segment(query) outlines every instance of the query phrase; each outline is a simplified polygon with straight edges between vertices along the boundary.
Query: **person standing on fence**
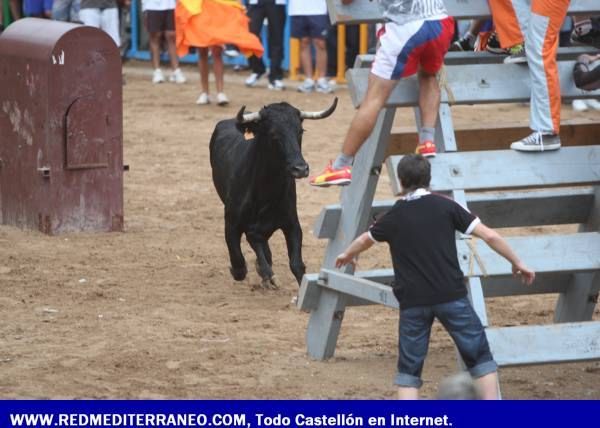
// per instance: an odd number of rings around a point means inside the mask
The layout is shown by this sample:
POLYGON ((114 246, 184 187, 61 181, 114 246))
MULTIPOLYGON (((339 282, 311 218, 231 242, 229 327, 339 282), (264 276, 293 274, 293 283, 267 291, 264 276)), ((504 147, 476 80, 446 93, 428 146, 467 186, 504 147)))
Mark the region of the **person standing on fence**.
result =
POLYGON ((401 184, 403 196, 395 205, 366 232, 357 238, 336 260, 336 268, 356 263, 356 257, 375 243, 388 242, 394 270, 394 280, 393 291, 400 304, 398 372, 394 382, 398 385, 398 399, 417 399, 422 382, 421 375, 428 348, 432 324, 436 317, 451 336, 469 372, 474 379, 483 399, 497 399, 497 365, 492 356, 484 329, 468 298, 463 274, 458 261, 455 237, 457 231, 467 235, 473 235, 483 240, 495 251, 512 264, 512 272, 529 286, 535 279, 535 273, 523 264, 508 244, 497 232, 481 223, 480 219, 448 197, 431 193, 427 190, 431 179, 431 165, 422 155, 410 154, 402 158, 397 167, 397 174, 401 184))
POLYGON ((288 12, 291 18, 291 37, 300 39, 300 60, 305 79, 303 83, 297 88, 299 92, 309 93, 314 91, 328 93, 333 91, 326 77, 327 59, 326 39, 330 25, 327 10, 326 0, 289 0, 289 7, 288 12), (315 50, 315 67, 313 70, 311 43, 315 50), (316 81, 312 77, 316 77, 316 81))
POLYGON ((79 17, 83 24, 101 29, 107 33, 114 41, 116 45, 120 48, 120 37, 119 14, 116 0, 81 0, 81 8, 79 13, 79 17))
MULTIPOLYGON (((268 47, 270 64, 268 80, 269 80, 268 88, 272 90, 284 90, 282 63, 284 55, 284 31, 286 16, 285 0, 249 0, 248 11, 248 15, 250 19, 250 31, 260 39, 264 21, 267 18, 268 26, 268 47)), ((262 76, 265 74, 266 70, 263 60, 254 55, 249 58, 249 64, 252 72, 245 82, 246 86, 250 87, 254 87, 262 76)))
MULTIPOLYGON (((378 0, 384 16, 388 20, 378 33, 380 43, 371 69, 366 96, 351 123, 343 143, 342 151, 333 162, 328 165, 323 172, 309 181, 311 185, 321 187, 333 185, 348 185, 351 181, 351 167, 356 154, 373 130, 379 113, 399 80, 418 73, 419 89, 419 105, 421 113, 421 125, 416 152, 425 156, 435 156, 436 150, 434 142, 435 126, 440 105, 441 93, 437 75, 443 65, 443 60, 454 35, 454 19, 446 15, 446 10, 442 0, 378 0)), ((342 0, 347 4, 353 0, 342 0)))
POLYGON ((163 36, 166 40, 172 71, 168 81, 180 84, 185 83, 186 79, 179 67, 179 61, 177 56, 175 40, 175 21, 174 12, 176 0, 142 0, 142 6, 144 17, 144 22, 150 37, 150 45, 152 65, 154 69, 152 82, 156 84, 164 82, 165 78, 160 67, 161 40, 163 36))
POLYGON ((183 56, 187 54, 190 47, 198 47, 198 63, 201 80, 202 91, 196 102, 199 105, 205 105, 210 103, 209 92, 209 49, 213 60, 213 71, 215 76, 217 91, 217 105, 224 106, 230 102, 224 91, 224 66, 222 57, 223 45, 230 43, 236 45, 240 51, 248 56, 252 54, 261 57, 264 50, 259 39, 249 31, 248 18, 245 13, 245 8, 236 0, 181 0, 177 2, 175 11, 176 21, 176 43, 178 56, 183 56))
POLYGON ((520 151, 539 152, 550 150, 557 150, 562 146, 559 135, 561 102, 560 83, 556 58, 559 33, 568 10, 570 0, 488 0, 502 48, 525 43, 525 50, 516 58, 510 57, 504 62, 518 62, 519 58, 528 63, 531 82, 530 127, 533 132, 526 137, 511 144, 511 149, 520 151))

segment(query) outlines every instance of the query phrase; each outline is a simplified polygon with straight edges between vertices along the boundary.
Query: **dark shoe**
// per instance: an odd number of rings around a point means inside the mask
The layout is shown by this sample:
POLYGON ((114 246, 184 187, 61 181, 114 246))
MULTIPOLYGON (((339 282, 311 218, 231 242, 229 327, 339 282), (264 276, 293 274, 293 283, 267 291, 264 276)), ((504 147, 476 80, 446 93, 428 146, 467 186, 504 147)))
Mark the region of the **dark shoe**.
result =
POLYGON ((600 17, 591 17, 593 18, 586 19, 575 24, 573 31, 571 33, 571 37, 570 39, 573 44, 580 45, 578 44, 591 45, 600 49, 600 17))
POLYGON ((502 48, 495 32, 489 36, 487 43, 486 50, 487 51, 496 54, 506 54, 507 50, 502 48))
POLYGON ((473 51, 474 49, 469 38, 464 37, 459 39, 453 43, 452 44, 449 49, 449 51, 473 51))

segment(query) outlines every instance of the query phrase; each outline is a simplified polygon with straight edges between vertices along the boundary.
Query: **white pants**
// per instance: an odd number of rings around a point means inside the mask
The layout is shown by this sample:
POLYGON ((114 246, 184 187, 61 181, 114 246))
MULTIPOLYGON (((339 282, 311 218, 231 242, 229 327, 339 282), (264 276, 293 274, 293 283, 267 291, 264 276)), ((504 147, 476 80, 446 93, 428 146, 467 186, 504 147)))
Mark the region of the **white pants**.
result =
POLYGON ((118 47, 120 47, 120 42, 119 19, 118 8, 101 9, 93 8, 80 9, 79 16, 84 25, 92 26, 104 30, 115 42, 118 47))

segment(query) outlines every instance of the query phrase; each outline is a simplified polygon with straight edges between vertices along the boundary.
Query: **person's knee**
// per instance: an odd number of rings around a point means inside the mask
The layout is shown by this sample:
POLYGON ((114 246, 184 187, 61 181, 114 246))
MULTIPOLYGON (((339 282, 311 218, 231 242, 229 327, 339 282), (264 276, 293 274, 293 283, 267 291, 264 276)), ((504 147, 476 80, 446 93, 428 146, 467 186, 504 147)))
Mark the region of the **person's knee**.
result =
POLYGON ((168 44, 175 44, 176 39, 176 35, 175 31, 167 31, 164 33, 165 37, 165 38, 168 44))
POLYGON ((310 48, 311 43, 311 39, 307 37, 303 37, 302 39, 301 37, 301 48, 306 49, 306 48, 310 48))
POLYGON ((313 39, 313 41, 314 45, 317 50, 323 50, 323 52, 326 48, 326 43, 325 39, 319 38, 315 38, 317 39, 313 39))
POLYGON ((198 48, 198 52, 199 58, 203 59, 208 59, 208 48, 198 48))

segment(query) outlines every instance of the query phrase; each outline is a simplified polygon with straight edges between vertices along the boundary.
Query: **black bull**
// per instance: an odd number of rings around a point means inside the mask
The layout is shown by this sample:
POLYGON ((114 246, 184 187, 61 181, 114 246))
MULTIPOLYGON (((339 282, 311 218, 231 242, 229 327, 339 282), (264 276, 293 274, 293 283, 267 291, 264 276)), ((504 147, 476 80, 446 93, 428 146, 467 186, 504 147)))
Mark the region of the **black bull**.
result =
POLYGON ((274 232, 281 229, 285 237, 288 252, 290 268, 299 284, 305 271, 305 265, 302 258, 302 231, 298 218, 295 179, 308 177, 309 168, 301 153, 303 119, 323 119, 332 114, 337 105, 337 97, 328 109, 320 112, 303 112, 284 102, 266 106, 256 113, 244 113, 245 107, 240 110, 236 119, 220 121, 216 126, 210 141, 210 157, 214 185, 225 207, 225 236, 231 263, 230 271, 235 280, 242 281, 247 275, 246 263, 240 247, 241 236, 245 233, 248 242, 256 254, 256 267, 264 288, 276 288, 272 267, 272 256, 268 241, 274 232), (254 135, 250 140, 245 138, 246 132, 254 135))

